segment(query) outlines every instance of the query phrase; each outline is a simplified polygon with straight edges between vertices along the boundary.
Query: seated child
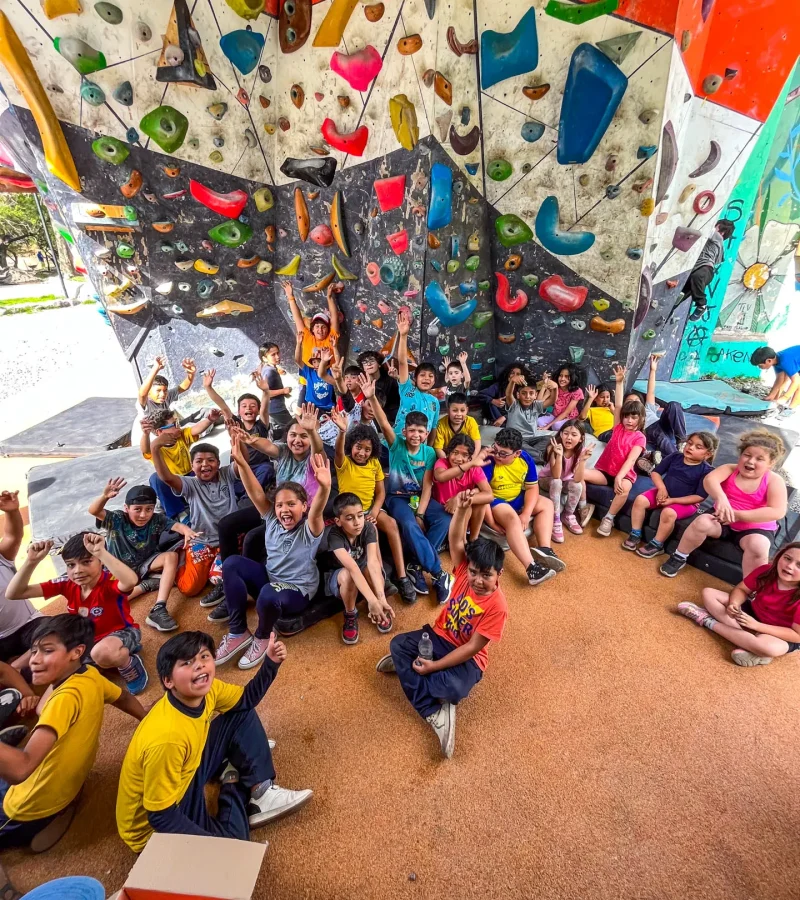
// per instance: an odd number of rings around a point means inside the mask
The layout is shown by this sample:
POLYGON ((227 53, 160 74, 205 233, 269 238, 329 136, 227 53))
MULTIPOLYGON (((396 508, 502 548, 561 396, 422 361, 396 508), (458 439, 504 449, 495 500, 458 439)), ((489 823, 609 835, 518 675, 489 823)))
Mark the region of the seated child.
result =
MULTIPOLYGON (((343 289, 342 282, 335 282, 328 286, 326 294, 328 310, 314 313, 307 327, 294 295, 291 282, 286 279, 280 283, 286 295, 301 350, 301 360, 298 364, 299 368, 311 363, 312 358, 320 354, 313 351, 329 350, 332 358, 338 355, 337 345, 339 336, 338 330, 339 314, 334 295, 343 289)), ((307 400, 311 400, 310 395, 307 400)))
POLYGON ((577 420, 571 420, 563 425, 555 437, 551 439, 547 452, 547 462, 538 473, 540 488, 548 492, 554 507, 554 516, 552 538, 553 542, 564 543, 564 537, 561 516, 561 497, 565 486, 567 491, 567 498, 564 508, 564 523, 572 534, 583 534, 583 529, 576 515, 576 511, 581 503, 585 489, 585 465, 592 452, 592 446, 585 447, 585 435, 577 420))
MULTIPOLYGON (((139 447, 145 459, 153 460, 151 443, 156 436, 160 439, 161 454, 169 471, 178 476, 189 475, 192 470, 190 448, 210 425, 220 420, 222 414, 217 410, 212 410, 200 421, 184 428, 180 428, 176 412, 168 409, 156 413, 151 417, 142 421, 142 435, 139 447)), ((163 480, 154 473, 149 480, 149 484, 155 491, 164 512, 169 518, 178 518, 186 508, 186 502, 171 491, 163 480)))
POLYGON ((0 496, 0 511, 4 512, 3 534, 0 540, 0 660, 4 662, 16 660, 15 667, 19 669, 26 664, 32 637, 39 624, 39 619, 42 615, 28 600, 10 600, 6 595, 6 589, 16 572, 14 561, 20 549, 23 537, 24 525, 19 506, 18 492, 1 491, 0 496))
POLYGON ((569 363, 558 369, 555 382, 550 377, 548 372, 543 375, 543 387, 548 389, 548 400, 542 400, 544 406, 552 406, 552 413, 541 417, 538 424, 542 427, 557 430, 565 421, 577 418, 580 413, 580 406, 584 398, 583 386, 586 380, 585 372, 578 366, 573 363, 569 363))
POLYGON ((610 536, 613 526, 614 518, 626 503, 631 489, 637 477, 635 463, 646 447, 646 438, 644 434, 645 409, 639 400, 630 399, 625 401, 620 411, 616 406, 614 411, 615 423, 610 439, 593 467, 585 471, 584 478, 586 483, 614 487, 614 497, 608 510, 597 529, 597 536, 610 536))
POLYGON ((180 494, 188 504, 191 526, 196 536, 185 550, 185 560, 176 573, 176 586, 187 597, 197 596, 210 580, 214 588, 199 601, 202 607, 216 606, 222 601, 221 563, 219 559, 219 522, 225 516, 238 510, 235 489, 236 474, 233 465, 221 466, 217 447, 209 443, 198 443, 192 446, 190 454, 193 477, 175 475, 169 471, 163 455, 162 439, 158 436, 151 444, 156 473, 175 494, 180 494))
POLYGON ((309 364, 301 364, 301 345, 298 339, 295 356, 299 371, 306 384, 305 401, 311 403, 319 413, 319 435, 323 443, 332 447, 338 433, 336 426, 330 421, 330 413, 334 407, 335 397, 335 379, 331 369, 332 355, 330 350, 312 349, 313 355, 309 364))
POLYGON ((361 598, 367 601, 370 621, 375 623, 379 632, 383 634, 391 631, 394 613, 385 596, 385 579, 380 555, 376 525, 366 518, 361 498, 353 493, 341 492, 334 501, 333 508, 336 523, 330 530, 327 537, 329 551, 333 553, 340 567, 328 572, 325 577, 326 593, 343 601, 345 609, 342 636, 343 643, 351 645, 357 643, 359 636, 357 600, 361 598))
POLYGON ((436 429, 433 445, 438 459, 445 459, 445 448, 454 436, 464 434, 470 437, 475 444, 476 450, 480 450, 481 439, 479 427, 477 421, 468 414, 468 401, 465 393, 452 391, 447 397, 447 414, 439 419, 436 429))
POLYGON ((749 572, 730 594, 713 588, 706 588, 701 592, 703 607, 687 601, 678 604, 678 612, 736 645, 731 654, 733 662, 740 666, 768 665, 775 658, 800 649, 800 542, 785 544, 777 553, 770 564, 761 565, 749 572))
POLYGON ((283 439, 286 431, 293 421, 293 416, 286 406, 286 398, 292 396, 292 388, 284 386, 283 377, 285 373, 280 367, 280 348, 275 342, 267 342, 259 348, 260 371, 253 372, 253 380, 260 389, 268 392, 269 402, 268 410, 270 419, 272 423, 272 439, 277 440, 283 439))
POLYGON ((43 699, 40 716, 25 747, 20 749, 0 744, 0 795, 3 799, 0 814, 0 848, 31 845, 36 850, 37 837, 46 839, 46 846, 50 846, 67 830, 74 814, 74 803, 93 765, 98 748, 105 704, 111 704, 139 721, 146 715, 139 701, 84 662, 95 638, 92 619, 82 616, 63 614, 40 619, 33 637, 30 668, 34 685, 41 688, 52 686, 52 691, 43 699))
POLYGON ((230 455, 235 460, 248 495, 265 522, 266 566, 238 555, 227 557, 222 568, 226 603, 230 616, 229 631, 222 640, 216 654, 217 664, 226 663, 242 650, 246 651, 239 660, 238 667, 244 670, 259 665, 266 654, 273 627, 278 619, 299 615, 309 606, 319 587, 319 575, 316 558, 325 527, 322 515, 331 487, 330 465, 324 453, 311 458, 318 488, 311 505, 301 485, 291 482, 278 483, 268 498, 247 464, 242 443, 234 436, 230 455), (247 628, 246 615, 248 595, 255 598, 259 621, 254 637, 247 628))
MULTIPOLYGON (((668 403, 660 410, 656 403, 655 390, 658 363, 664 353, 657 353, 650 356, 650 367, 644 404, 645 410, 645 425, 644 430, 647 441, 647 458, 640 459, 637 464, 639 471, 649 475, 657 462, 664 456, 677 451, 678 444, 686 439, 686 427, 685 418, 681 404, 674 401, 668 403)), ((623 390, 626 368, 617 365, 614 370, 619 392, 623 390)), ((643 400, 638 392, 632 391, 625 395, 624 400, 643 400)))
POLYGON ((750 357, 751 364, 764 371, 775 367, 775 380, 766 400, 784 406, 786 410, 793 410, 800 406, 800 344, 780 351, 776 351, 770 347, 764 346, 757 348, 750 357))
POLYGON ((180 364, 186 373, 186 378, 175 388, 169 388, 169 382, 165 377, 159 374, 166 366, 166 359, 162 356, 157 356, 151 369, 139 389, 138 396, 139 404, 145 415, 149 416, 168 410, 179 396, 191 388, 196 372, 196 366, 194 360, 190 358, 184 358, 180 364))
POLYGON ((540 494, 535 462, 522 448, 522 436, 516 429, 505 427, 498 432, 483 470, 494 496, 486 512, 486 524, 495 531, 504 535, 512 552, 523 565, 530 585, 535 586, 551 578, 567 567, 550 547, 554 514, 552 501, 540 494), (530 548, 525 533, 532 520, 537 545, 530 548))
POLYGON ((505 367, 501 372, 498 381, 479 391, 479 397, 487 404, 491 426, 501 427, 506 424, 506 395, 509 380, 514 376, 522 375, 527 384, 535 384, 535 379, 532 374, 523 363, 518 362, 505 367))
POLYGON ((427 594, 429 590, 423 572, 430 573, 438 602, 446 603, 450 588, 450 577, 441 567, 438 551, 446 535, 446 526, 442 521, 431 524, 426 533, 422 527, 431 496, 432 471, 436 458, 435 451, 425 443, 428 436, 428 420, 425 414, 417 410, 411 410, 404 417, 402 436, 390 424, 375 393, 374 383, 365 384, 363 389, 366 396, 370 399, 376 418, 389 447, 389 465, 388 488, 385 504, 388 513, 398 525, 407 552, 418 561, 418 565, 407 565, 406 570, 417 594, 427 594))
POLYGON ((101 495, 89 505, 88 511, 95 519, 98 526, 105 528, 108 551, 115 557, 123 562, 142 579, 128 596, 129 601, 154 590, 158 591, 156 602, 146 618, 146 624, 162 632, 174 631, 178 626, 167 610, 167 602, 174 583, 180 555, 175 550, 163 552, 159 549, 160 535, 167 530, 183 535, 186 545, 199 536, 186 525, 173 522, 163 513, 155 513, 156 494, 152 487, 145 485, 134 486, 128 490, 123 510, 106 511, 105 504, 118 495, 126 483, 122 478, 109 479, 101 495), (147 577, 153 573, 160 573, 160 577, 147 577))
POLYGON ((489 450, 485 448, 476 452, 475 441, 467 434, 455 434, 445 447, 445 457, 437 460, 434 466, 431 498, 426 513, 426 525, 437 524, 440 519, 449 529, 451 518, 457 507, 457 495, 464 491, 471 492, 472 500, 468 531, 473 540, 479 536, 488 504, 492 502, 494 496, 482 468, 486 463, 489 450))
POLYGON ((583 405, 579 417, 580 421, 587 421, 592 434, 605 442, 608 439, 604 436, 607 432, 609 437, 614 425, 613 404, 611 389, 606 385, 601 384, 597 386, 588 385, 586 389, 587 398, 583 405))
POLYGON ((450 524, 449 544, 455 579, 449 602, 441 611, 433 627, 426 625, 418 630, 398 635, 390 642, 390 654, 381 658, 375 668, 380 672, 397 674, 404 692, 420 716, 428 722, 439 740, 442 756, 451 758, 454 750, 456 706, 482 678, 488 661, 488 643, 501 640, 508 613, 508 606, 499 584, 503 569, 503 551, 493 542, 479 537, 465 545, 465 535, 472 497, 470 490, 457 495, 457 508, 450 524), (429 635, 432 645, 432 658, 420 658, 420 641, 423 634, 429 635))
POLYGON ((116 807, 117 828, 122 839, 136 854, 142 851, 153 832, 249 839, 251 829, 298 810, 312 798, 311 790, 293 791, 277 786, 268 740, 256 710, 287 655, 285 645, 270 634, 266 652, 269 660, 244 688, 215 679, 215 640, 204 632, 190 631, 174 636, 159 648, 156 668, 165 691, 136 730, 129 745, 121 769, 116 807), (216 816, 211 815, 205 799, 206 784, 220 778, 223 771, 216 816))
POLYGON ((552 432, 538 425, 539 419, 544 417, 544 405, 537 398, 537 390, 534 378, 521 374, 512 374, 508 381, 505 396, 506 417, 505 422, 506 427, 518 430, 523 436, 523 447, 535 453, 541 452, 552 437, 552 432))
POLYGON ((61 555, 67 571, 66 576, 37 584, 30 584, 31 577, 39 562, 47 556, 53 545, 53 541, 35 542, 28 547, 26 559, 5 590, 7 598, 17 600, 62 596, 66 597, 68 613, 90 619, 94 626, 94 642, 90 650, 91 659, 100 669, 118 669, 132 695, 141 693, 148 684, 148 676, 139 654, 141 647, 140 629, 131 616, 128 595, 138 583, 138 576, 124 563, 109 553, 102 535, 84 532, 71 537, 63 546, 61 555))
MULTIPOLYGON (((382 509, 386 494, 383 471, 380 464, 380 443, 376 431, 364 423, 347 428, 347 421, 343 413, 333 412, 332 417, 339 431, 335 447, 335 465, 340 492, 353 494, 359 497, 368 520, 386 535, 392 555, 397 579, 397 586, 403 600, 408 603, 416 602, 416 592, 406 572, 402 541, 397 523, 382 509)), ((371 387, 365 375, 360 377, 371 387)))
POLYGON ((631 514, 632 530, 622 545, 625 550, 635 551, 644 558, 650 559, 664 552, 664 543, 673 531, 677 520, 691 517, 696 514, 699 505, 708 495, 703 485, 705 477, 713 470, 712 463, 719 444, 717 437, 709 432, 696 432, 688 436, 682 452, 677 452, 666 457, 656 466, 651 475, 655 487, 636 497, 633 503, 631 514), (643 524, 647 512, 654 507, 660 510, 659 523, 655 537, 644 546, 640 546, 643 524))
POLYGON ((445 356, 443 360, 445 369, 444 376, 445 383, 444 388, 444 400, 447 401, 452 394, 457 393, 467 395, 471 382, 471 374, 467 364, 468 356, 467 351, 461 351, 456 360, 451 360, 450 356, 445 356))
MULTIPOLYGON (((397 314, 398 335, 397 348, 397 357, 399 376, 400 405, 394 424, 394 433, 402 433, 405 427, 406 416, 413 411, 420 412, 425 416, 427 433, 433 431, 437 426, 440 408, 439 402, 434 393, 437 375, 436 369, 431 363, 422 363, 416 367, 415 381, 412 385, 409 374, 408 351, 408 335, 411 323, 411 317, 408 308, 404 306, 397 314)), ((391 446, 385 431, 381 425, 384 435, 391 446)))
POLYGON ((784 480, 770 469, 785 453, 784 444, 778 436, 764 430, 754 430, 741 436, 738 447, 740 456, 737 463, 719 466, 706 476, 703 487, 714 502, 714 512, 702 514, 692 521, 682 536, 677 548, 670 557, 660 568, 660 573, 673 578, 686 564, 688 555, 697 548, 709 537, 723 539, 736 545, 743 552, 742 569, 745 577, 758 567, 767 564, 779 522, 787 513, 787 490, 784 480))
POLYGON ((382 354, 375 351, 364 351, 357 358, 358 365, 366 376, 376 384, 376 391, 381 398, 382 405, 390 422, 394 422, 399 406, 399 393, 397 380, 389 375, 383 366, 384 362, 382 354))

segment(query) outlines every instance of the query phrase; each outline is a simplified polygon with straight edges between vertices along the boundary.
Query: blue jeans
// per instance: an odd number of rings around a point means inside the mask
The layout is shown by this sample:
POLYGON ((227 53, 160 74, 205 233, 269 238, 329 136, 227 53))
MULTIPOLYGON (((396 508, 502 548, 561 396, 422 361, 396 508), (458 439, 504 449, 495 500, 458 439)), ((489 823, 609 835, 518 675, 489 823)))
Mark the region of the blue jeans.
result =
POLYGON ((659 420, 648 427, 645 431, 648 446, 661 451, 662 455, 666 456, 677 451, 677 443, 685 439, 686 435, 686 424, 683 410, 680 404, 674 401, 666 404, 661 412, 659 420))
POLYGON ((424 519, 428 541, 437 552, 441 550, 447 537, 452 517, 451 514, 447 513, 441 503, 431 498, 424 516, 424 519))
MULTIPOLYGON (((156 493, 165 514, 168 518, 177 519, 188 507, 186 500, 181 496, 174 493, 171 488, 154 473, 150 476, 149 483, 156 493)), ((192 476, 195 473, 191 472, 186 474, 192 476)))
MULTIPOLYGON (((436 549, 429 538, 416 521, 415 512, 411 507, 407 497, 392 496, 386 498, 385 507, 389 515, 396 521, 399 528, 405 549, 409 556, 417 560, 423 570, 437 577, 441 571, 441 564, 436 549)), ((434 538, 441 533, 442 539, 447 530, 440 532, 441 525, 435 531, 434 538)), ((436 501, 431 500, 431 505, 436 501)))

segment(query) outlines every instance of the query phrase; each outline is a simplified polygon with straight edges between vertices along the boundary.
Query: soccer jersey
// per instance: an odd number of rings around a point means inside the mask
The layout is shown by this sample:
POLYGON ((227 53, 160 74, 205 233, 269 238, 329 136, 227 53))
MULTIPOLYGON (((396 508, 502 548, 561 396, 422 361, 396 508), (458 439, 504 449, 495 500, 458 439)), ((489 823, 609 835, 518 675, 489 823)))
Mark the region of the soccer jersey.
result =
POLYGON ((443 450, 447 447, 451 439, 457 434, 461 434, 469 436, 474 442, 480 442, 480 433, 477 421, 471 416, 467 415, 461 428, 457 433, 453 428, 447 415, 439 419, 433 444, 434 449, 443 450))
POLYGON ((534 461, 524 449, 519 455, 503 465, 497 465, 493 459, 482 469, 496 499, 511 503, 527 489, 535 485, 538 481, 536 466, 534 461))
POLYGON ((436 460, 436 454, 432 447, 425 444, 421 445, 415 453, 411 453, 404 438, 398 436, 389 450, 389 469, 387 494, 395 496, 413 496, 421 493, 425 472, 433 468, 436 460))
POLYGON ((384 474, 378 459, 372 456, 364 465, 357 464, 350 457, 345 457, 342 466, 337 466, 336 470, 340 494, 349 492, 358 496, 365 511, 370 510, 373 504, 377 482, 384 480, 384 474))
POLYGON ((97 583, 86 598, 81 596, 81 587, 64 576, 40 584, 45 600, 61 595, 67 599, 67 611, 71 614, 77 614, 91 619, 95 629, 95 643, 113 632, 130 627, 140 629, 131 616, 128 596, 120 591, 118 581, 104 568, 97 583))

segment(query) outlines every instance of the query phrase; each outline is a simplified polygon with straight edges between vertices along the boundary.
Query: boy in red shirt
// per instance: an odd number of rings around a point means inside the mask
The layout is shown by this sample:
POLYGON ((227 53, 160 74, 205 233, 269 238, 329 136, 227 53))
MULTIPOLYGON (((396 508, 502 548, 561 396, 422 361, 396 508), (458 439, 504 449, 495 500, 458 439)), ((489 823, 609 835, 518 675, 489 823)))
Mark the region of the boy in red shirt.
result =
POLYGON ((499 584, 503 569, 504 553, 496 543, 481 537, 465 545, 466 528, 475 490, 461 492, 457 498, 457 507, 449 528, 449 544, 455 579, 447 605, 443 608, 434 625, 396 636, 390 643, 390 653, 378 662, 376 671, 397 674, 406 695, 416 710, 431 726, 439 739, 442 755, 450 759, 454 748, 456 703, 465 698, 482 677, 487 664, 489 641, 500 641, 508 614, 508 605, 499 584), (420 639, 426 631, 433 644, 433 659, 423 659, 418 655, 420 639))
POLYGON ((34 585, 29 583, 37 564, 47 556, 53 545, 52 541, 36 542, 29 546, 26 559, 6 589, 6 598, 16 600, 64 596, 67 601, 67 612, 91 619, 95 633, 95 642, 89 655, 98 668, 117 668, 132 695, 141 693, 147 685, 148 675, 138 654, 141 648, 140 629, 131 616, 128 596, 138 582, 138 575, 124 563, 108 553, 102 534, 82 532, 70 538, 63 546, 61 555, 67 570, 66 576, 34 585))

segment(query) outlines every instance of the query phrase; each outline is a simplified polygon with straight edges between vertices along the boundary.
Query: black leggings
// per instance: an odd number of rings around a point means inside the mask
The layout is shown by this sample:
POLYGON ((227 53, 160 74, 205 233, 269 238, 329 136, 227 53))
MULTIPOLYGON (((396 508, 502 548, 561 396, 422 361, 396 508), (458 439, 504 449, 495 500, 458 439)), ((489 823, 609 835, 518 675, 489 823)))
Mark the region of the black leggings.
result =
POLYGON ((248 555, 244 551, 244 546, 247 542, 248 533, 261 526, 261 540, 263 545, 263 524, 261 516, 254 505, 250 504, 225 516, 220 520, 218 529, 220 556, 222 561, 233 555, 248 555))

